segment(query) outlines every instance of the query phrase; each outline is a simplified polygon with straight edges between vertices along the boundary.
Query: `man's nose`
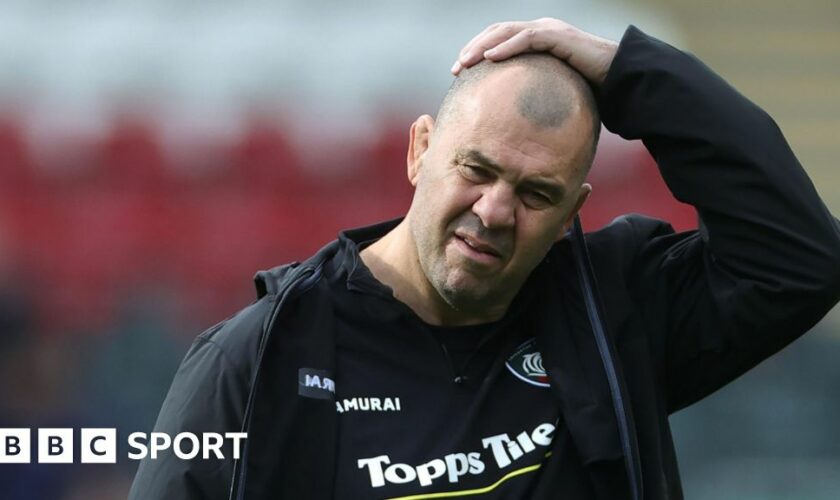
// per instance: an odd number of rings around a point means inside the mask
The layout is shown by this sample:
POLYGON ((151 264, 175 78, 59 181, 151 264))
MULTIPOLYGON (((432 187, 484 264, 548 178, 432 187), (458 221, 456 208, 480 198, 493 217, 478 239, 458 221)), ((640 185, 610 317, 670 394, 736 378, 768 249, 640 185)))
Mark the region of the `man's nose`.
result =
POLYGON ((500 182, 488 186, 484 189, 480 198, 474 203, 472 208, 474 213, 478 216, 484 226, 489 229, 509 227, 513 226, 515 222, 515 194, 512 188, 500 182))

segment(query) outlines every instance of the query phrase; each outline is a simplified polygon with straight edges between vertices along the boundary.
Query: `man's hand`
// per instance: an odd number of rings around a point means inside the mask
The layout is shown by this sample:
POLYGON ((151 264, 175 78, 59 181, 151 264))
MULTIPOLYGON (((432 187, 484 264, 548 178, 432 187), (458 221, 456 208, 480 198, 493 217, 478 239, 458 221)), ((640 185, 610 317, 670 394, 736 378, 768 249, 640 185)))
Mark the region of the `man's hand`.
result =
POLYGON ((617 50, 618 43, 588 33, 560 20, 551 18, 543 18, 532 21, 522 22, 504 22, 491 25, 477 35, 461 50, 458 61, 454 64, 451 71, 456 75, 464 68, 471 66, 484 58, 494 61, 500 61, 518 54, 529 52, 547 52, 566 62, 580 73, 594 86, 600 86, 608 71, 617 50))

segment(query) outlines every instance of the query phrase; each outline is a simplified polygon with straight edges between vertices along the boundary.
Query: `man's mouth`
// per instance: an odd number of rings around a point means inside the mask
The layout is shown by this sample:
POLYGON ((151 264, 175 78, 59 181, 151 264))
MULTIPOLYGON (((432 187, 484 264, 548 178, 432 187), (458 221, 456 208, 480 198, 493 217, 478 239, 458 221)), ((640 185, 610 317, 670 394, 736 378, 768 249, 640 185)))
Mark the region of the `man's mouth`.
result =
POLYGON ((479 260, 485 260, 488 258, 492 258, 492 260, 500 259, 502 255, 500 251, 490 244, 479 239, 464 233, 456 232, 454 236, 458 242, 462 243, 462 247, 466 247, 469 252, 485 257, 479 260))

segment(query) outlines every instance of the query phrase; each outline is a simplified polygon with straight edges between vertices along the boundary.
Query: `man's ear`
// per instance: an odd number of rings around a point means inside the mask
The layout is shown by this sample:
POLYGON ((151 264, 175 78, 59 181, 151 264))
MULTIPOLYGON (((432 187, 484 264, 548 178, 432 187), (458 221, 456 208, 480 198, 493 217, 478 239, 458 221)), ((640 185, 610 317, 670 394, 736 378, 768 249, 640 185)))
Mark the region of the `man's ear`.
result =
POLYGON ((572 210, 569 214, 567 219, 564 223, 561 233, 557 236, 557 241, 561 240, 572 226, 575 217, 579 212, 591 193, 592 189, 591 185, 587 183, 583 183, 579 191, 578 198, 572 210))
POLYGON ((421 158, 428 149, 431 136, 434 129, 434 119, 428 115, 422 115, 413 122, 410 128, 410 137, 407 155, 407 172, 408 178, 411 184, 416 187, 421 163, 421 158))

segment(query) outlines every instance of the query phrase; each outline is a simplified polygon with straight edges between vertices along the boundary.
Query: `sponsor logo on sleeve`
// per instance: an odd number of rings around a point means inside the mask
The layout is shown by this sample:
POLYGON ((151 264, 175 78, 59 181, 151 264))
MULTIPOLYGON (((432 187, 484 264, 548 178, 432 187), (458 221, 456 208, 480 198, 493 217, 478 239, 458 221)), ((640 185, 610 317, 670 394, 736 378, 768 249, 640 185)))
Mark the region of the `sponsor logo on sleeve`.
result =
POLYGON ((298 395, 305 397, 319 399, 334 400, 335 396, 335 382, 330 372, 326 370, 320 370, 308 368, 299 368, 299 378, 298 395))

